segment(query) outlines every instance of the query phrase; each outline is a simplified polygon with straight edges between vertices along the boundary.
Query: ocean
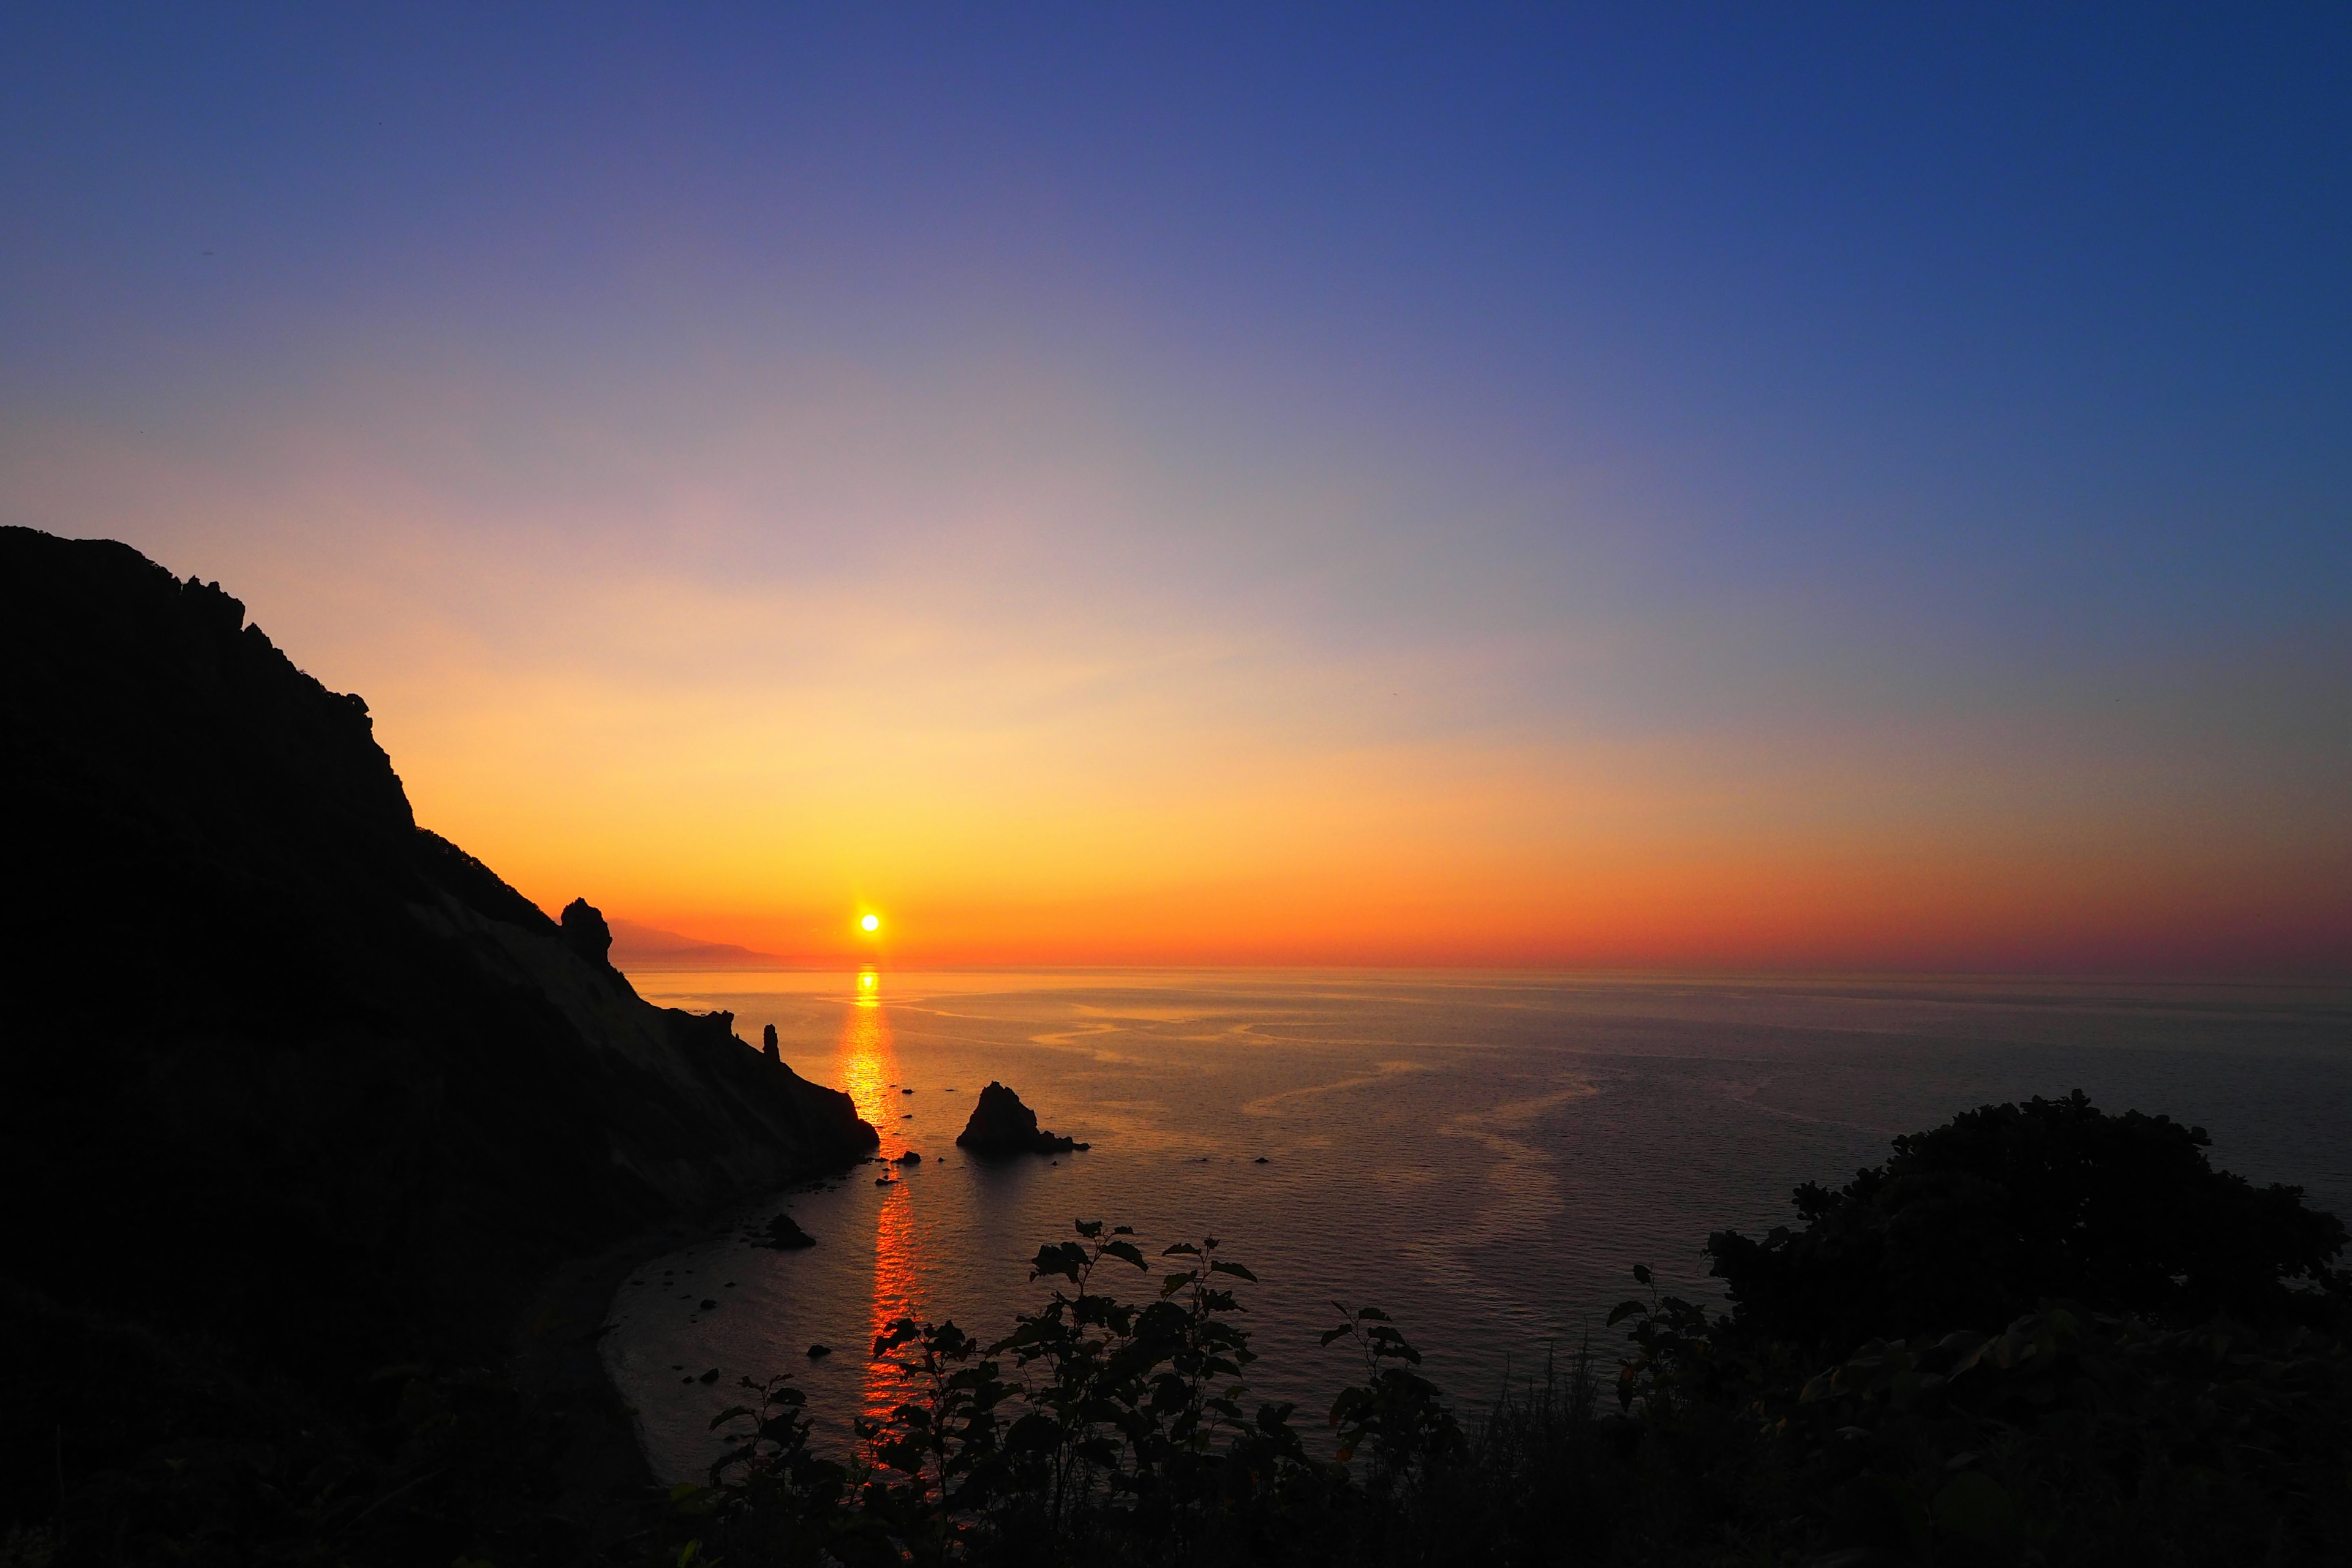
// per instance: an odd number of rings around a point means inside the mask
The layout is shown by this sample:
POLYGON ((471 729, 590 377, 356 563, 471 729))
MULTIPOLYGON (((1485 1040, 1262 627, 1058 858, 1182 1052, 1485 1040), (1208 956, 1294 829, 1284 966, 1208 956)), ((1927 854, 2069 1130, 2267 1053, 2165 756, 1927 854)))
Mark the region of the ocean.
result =
MULTIPOLYGON (((1790 1189, 1809 1179, 1834 1185, 1885 1156, 1889 1140, 1979 1104, 2084 1090, 2102 1109, 2164 1113, 2210 1131, 2214 1162, 2257 1182, 2299 1184, 2317 1205, 2352 1215, 2352 993, 2340 986, 1994 979, 1672 978, 1643 974, 1152 970, 905 972, 639 973, 639 991, 664 1005, 731 1011, 745 1039, 774 1025, 786 1059, 806 1078, 847 1090, 882 1135, 882 1157, 919 1151, 918 1167, 874 1166, 746 1208, 745 1222, 788 1211, 818 1245, 789 1253, 753 1247, 733 1227, 633 1270, 610 1305, 605 1362, 666 1480, 698 1480, 719 1447, 709 1419, 741 1395, 738 1379, 790 1371, 805 1393, 820 1442, 847 1449, 853 1416, 895 1404, 899 1384, 866 1353, 881 1325, 908 1313, 992 1337, 1044 1295, 1027 1263, 1081 1218, 1134 1226, 1146 1252, 1213 1235, 1259 1279, 1239 1288, 1252 1337, 1251 1397, 1293 1400, 1310 1426, 1356 1367, 1317 1342, 1343 1303, 1387 1310, 1427 1357, 1423 1368, 1465 1410, 1582 1343, 1614 1350, 1603 1318, 1647 1263, 1668 1291, 1713 1300, 1701 1247, 1711 1230, 1765 1230, 1790 1218, 1790 1189), (1090 1142, 1087 1152, 983 1164, 953 1146, 982 1086, 994 1079, 1014 1088, 1048 1129, 1090 1142)), ((1109 1264, 1120 1292, 1149 1300, 1159 1278, 1109 1264)))

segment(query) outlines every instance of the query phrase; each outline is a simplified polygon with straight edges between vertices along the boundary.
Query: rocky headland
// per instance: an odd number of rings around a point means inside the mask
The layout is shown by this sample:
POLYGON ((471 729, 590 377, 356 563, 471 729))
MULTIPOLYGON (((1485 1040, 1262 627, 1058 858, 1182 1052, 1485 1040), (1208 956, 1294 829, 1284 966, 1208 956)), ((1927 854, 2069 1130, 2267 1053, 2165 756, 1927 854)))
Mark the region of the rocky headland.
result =
POLYGON ((127 546, 0 527, 0 805, 10 832, 0 952, 7 1010, 0 1088, 0 1523, 113 1507, 137 1539, 140 1466, 190 1435, 286 1452, 294 1426, 315 1447, 348 1434, 363 1473, 372 1427, 431 1369, 501 1362, 519 1310, 553 1267, 666 1221, 867 1155, 877 1140, 848 1101, 735 1037, 730 1015, 694 1015, 648 1005, 609 961, 610 931, 584 900, 553 921, 473 857, 419 825, 360 697, 332 693, 293 665, 217 584, 178 580, 127 546))

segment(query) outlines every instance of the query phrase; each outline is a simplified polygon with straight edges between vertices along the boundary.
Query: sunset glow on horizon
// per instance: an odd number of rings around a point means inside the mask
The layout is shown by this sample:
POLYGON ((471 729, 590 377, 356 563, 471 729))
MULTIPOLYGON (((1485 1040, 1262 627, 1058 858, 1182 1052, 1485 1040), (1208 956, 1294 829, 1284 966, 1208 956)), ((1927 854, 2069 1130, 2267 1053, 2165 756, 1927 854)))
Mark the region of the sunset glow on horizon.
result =
POLYGON ((303 669, 363 698, 418 816, 551 911, 583 895, 614 919, 813 964, 1255 963, 2346 973, 2352 958, 2352 135, 2342 16, 2186 20, 1722 16, 1704 26, 1559 11, 1486 16, 882 13, 530 22, 452 11, 431 36, 369 16, 159 15, 136 40, 67 12, 9 21, 0 225, 0 510, 11 523, 129 542, 179 574, 219 581, 303 669))

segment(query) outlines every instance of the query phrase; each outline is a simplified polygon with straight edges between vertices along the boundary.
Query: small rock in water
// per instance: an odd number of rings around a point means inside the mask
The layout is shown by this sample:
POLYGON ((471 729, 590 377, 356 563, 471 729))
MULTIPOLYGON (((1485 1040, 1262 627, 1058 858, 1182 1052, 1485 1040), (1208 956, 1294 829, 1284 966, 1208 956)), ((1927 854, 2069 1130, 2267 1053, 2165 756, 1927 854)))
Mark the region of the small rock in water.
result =
POLYGON ((813 1247, 816 1242, 787 1214, 779 1213, 768 1222, 762 1233, 754 1233, 752 1244, 778 1250, 789 1250, 813 1247))
POLYGON ((910 1088, 901 1088, 900 1092, 904 1095, 911 1095, 917 1091, 910 1088))
POLYGON ((957 1138, 957 1144, 982 1156, 1028 1152, 1056 1153, 1086 1149, 1088 1145, 1039 1128, 1035 1112, 1023 1103, 1015 1092, 1000 1082, 992 1081, 983 1090, 963 1132, 957 1138))
POLYGON ((1265 1164, 1270 1163, 1269 1159, 1265 1156, 1258 1156, 1254 1162, 1255 1163, 1265 1164))
POLYGON ((698 1381, 706 1384, 715 1384, 719 1374, 719 1370, 714 1367, 700 1374, 698 1381))
POLYGON ((713 1299, 704 1299, 699 1304, 699 1310, 707 1311, 716 1309, 719 1302, 713 1299))
POLYGON ((895 1159, 894 1163, 902 1166, 910 1166, 921 1163, 923 1157, 918 1151, 907 1150, 895 1159))
POLYGON ((819 1359, 831 1353, 831 1347, 821 1343, 813 1343, 808 1348, 806 1354, 811 1359, 819 1359))

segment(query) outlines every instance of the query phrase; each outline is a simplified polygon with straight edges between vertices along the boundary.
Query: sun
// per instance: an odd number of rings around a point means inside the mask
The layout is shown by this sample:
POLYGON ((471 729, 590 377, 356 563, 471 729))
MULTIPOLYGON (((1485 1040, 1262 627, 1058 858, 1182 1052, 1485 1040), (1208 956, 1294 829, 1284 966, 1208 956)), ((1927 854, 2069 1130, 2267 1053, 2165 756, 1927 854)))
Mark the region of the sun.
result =
POLYGON ((864 931, 870 933, 878 931, 880 922, 877 915, 868 913, 860 920, 859 924, 864 931))

